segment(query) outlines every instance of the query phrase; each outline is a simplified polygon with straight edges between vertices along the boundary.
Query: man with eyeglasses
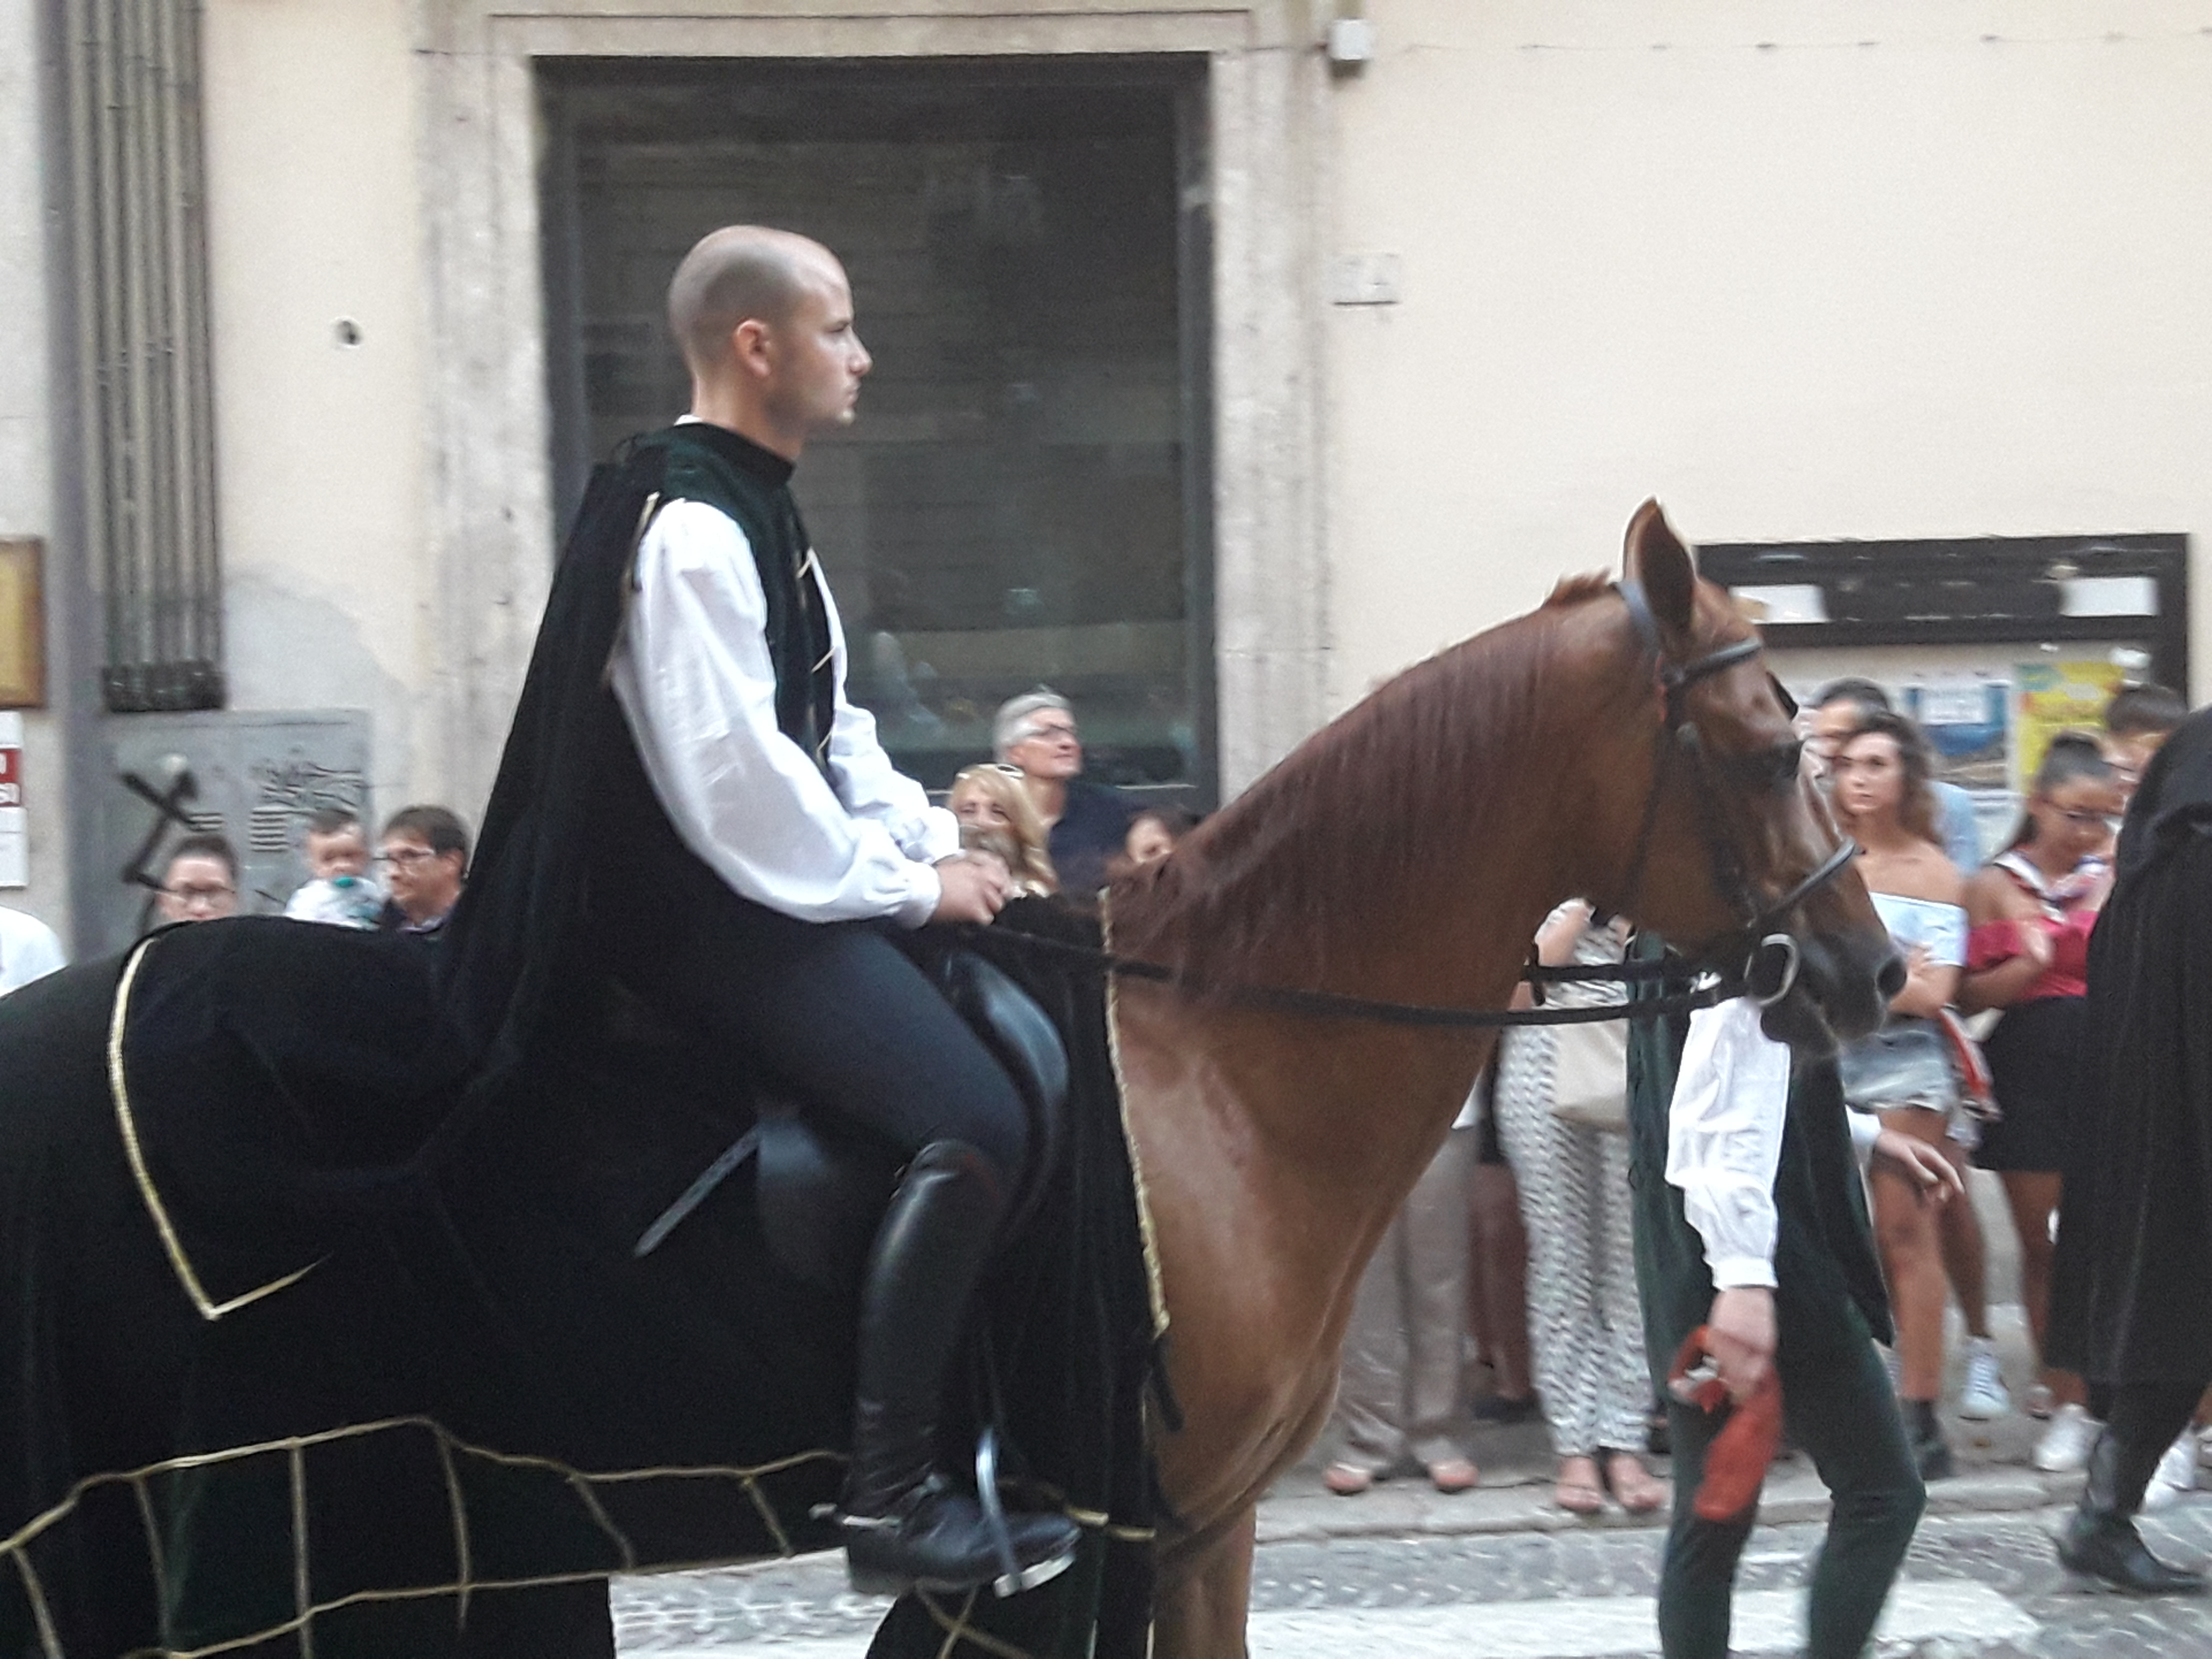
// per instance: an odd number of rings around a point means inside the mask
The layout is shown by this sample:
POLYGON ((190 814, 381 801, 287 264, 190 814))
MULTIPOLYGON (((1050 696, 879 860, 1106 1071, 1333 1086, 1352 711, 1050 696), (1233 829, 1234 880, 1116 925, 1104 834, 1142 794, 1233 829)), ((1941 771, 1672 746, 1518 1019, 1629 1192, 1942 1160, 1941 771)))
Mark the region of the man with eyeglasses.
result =
POLYGON ((172 851, 155 900, 155 914, 162 923, 208 921, 234 916, 238 909, 239 860, 228 839, 219 834, 195 834, 181 839, 172 851))
POLYGON ((1076 719, 1068 700, 1042 686, 1002 704, 994 722, 994 741, 998 760, 1019 770, 1048 832, 1048 852, 1063 894, 1089 896, 1104 884, 1107 860, 1122 851, 1135 805, 1119 791, 1083 779, 1084 754, 1076 719))
POLYGON ((380 925, 387 929, 422 936, 440 933, 461 893, 469 855, 469 836, 459 817, 446 807, 416 804, 395 813, 384 826, 377 860, 390 899, 380 925))

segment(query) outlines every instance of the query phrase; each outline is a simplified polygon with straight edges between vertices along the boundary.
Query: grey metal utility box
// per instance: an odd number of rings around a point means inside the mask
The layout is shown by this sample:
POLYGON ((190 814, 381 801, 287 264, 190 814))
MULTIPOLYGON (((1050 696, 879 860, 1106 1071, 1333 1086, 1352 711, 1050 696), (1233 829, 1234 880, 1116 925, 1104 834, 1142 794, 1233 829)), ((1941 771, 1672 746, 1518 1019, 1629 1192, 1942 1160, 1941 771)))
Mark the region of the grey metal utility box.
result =
POLYGON ((106 767, 99 784, 100 868, 90 921, 97 950, 122 949, 151 924, 153 890, 175 842, 188 833, 215 830, 228 836, 241 858, 240 914, 275 914, 306 877, 301 839, 307 817, 323 807, 351 807, 374 829, 368 785, 371 738, 366 710, 220 711, 112 716, 102 725, 106 767))

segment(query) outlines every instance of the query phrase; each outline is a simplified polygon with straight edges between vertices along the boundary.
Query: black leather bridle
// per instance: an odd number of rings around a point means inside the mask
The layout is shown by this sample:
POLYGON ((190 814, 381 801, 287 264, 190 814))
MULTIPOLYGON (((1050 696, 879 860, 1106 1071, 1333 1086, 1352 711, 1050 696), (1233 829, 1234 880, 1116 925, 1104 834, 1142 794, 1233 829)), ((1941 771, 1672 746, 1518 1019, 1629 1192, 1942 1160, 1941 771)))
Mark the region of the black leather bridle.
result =
MULTIPOLYGON (((1796 983, 1802 957, 1796 939, 1780 926, 1786 916, 1846 869, 1861 849, 1848 836, 1819 866, 1777 899, 1763 903, 1744 864, 1740 847, 1722 816, 1712 755, 1686 705, 1691 688, 1759 657, 1763 644, 1755 634, 1684 664, 1669 661, 1656 617, 1640 584, 1632 580, 1614 584, 1636 632, 1654 662, 1664 705, 1650 787, 1620 910, 1633 916, 1639 900, 1659 811, 1674 758, 1682 755, 1692 773, 1692 793, 1711 868, 1714 890, 1741 920, 1738 926, 1694 951, 1692 961, 1742 981, 1747 994, 1764 1006, 1782 1000, 1796 983)), ((1769 675, 1786 712, 1795 713, 1794 701, 1769 675)), ((1795 781, 1795 750, 1788 770, 1795 781)))

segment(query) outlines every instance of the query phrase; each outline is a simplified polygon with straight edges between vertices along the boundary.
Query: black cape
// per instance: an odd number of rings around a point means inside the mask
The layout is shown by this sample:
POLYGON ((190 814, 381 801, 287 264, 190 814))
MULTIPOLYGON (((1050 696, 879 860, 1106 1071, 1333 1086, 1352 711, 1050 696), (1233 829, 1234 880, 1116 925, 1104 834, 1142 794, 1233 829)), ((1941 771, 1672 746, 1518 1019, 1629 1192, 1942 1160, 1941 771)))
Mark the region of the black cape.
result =
POLYGON ((2049 1360, 2104 1383, 2171 1381, 2197 1386, 2212 1379, 2212 709, 2194 714, 2162 746, 2133 801, 2118 844, 2118 881, 2091 940, 2088 998, 2089 1049, 2081 1097, 2070 1127, 2052 1294, 2049 1360))

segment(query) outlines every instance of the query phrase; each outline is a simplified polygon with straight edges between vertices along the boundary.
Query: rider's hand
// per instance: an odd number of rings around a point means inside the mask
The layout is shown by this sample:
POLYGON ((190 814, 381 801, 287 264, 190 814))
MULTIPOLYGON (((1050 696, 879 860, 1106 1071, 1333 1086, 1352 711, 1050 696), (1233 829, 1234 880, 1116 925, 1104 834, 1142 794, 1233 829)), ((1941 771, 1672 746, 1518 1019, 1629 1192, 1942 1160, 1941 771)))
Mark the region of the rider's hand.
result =
POLYGON ((1709 1349, 1731 1398, 1739 1402, 1747 1399, 1762 1381, 1771 1365, 1776 1341, 1772 1290, 1761 1286, 1745 1286, 1720 1290, 1714 1297, 1706 1322, 1709 1349))
POLYGON ((1873 1156, 1905 1176, 1914 1187, 1916 1197, 1923 1203, 1943 1204, 1965 1193, 1964 1182, 1958 1170, 1934 1145, 1885 1128, 1873 1144, 1873 1156))
POLYGON ((1007 899, 1008 874, 1003 862, 989 854, 961 854, 939 861, 934 866, 940 881, 940 897, 931 918, 933 922, 963 922, 988 923, 993 921, 1007 899))

